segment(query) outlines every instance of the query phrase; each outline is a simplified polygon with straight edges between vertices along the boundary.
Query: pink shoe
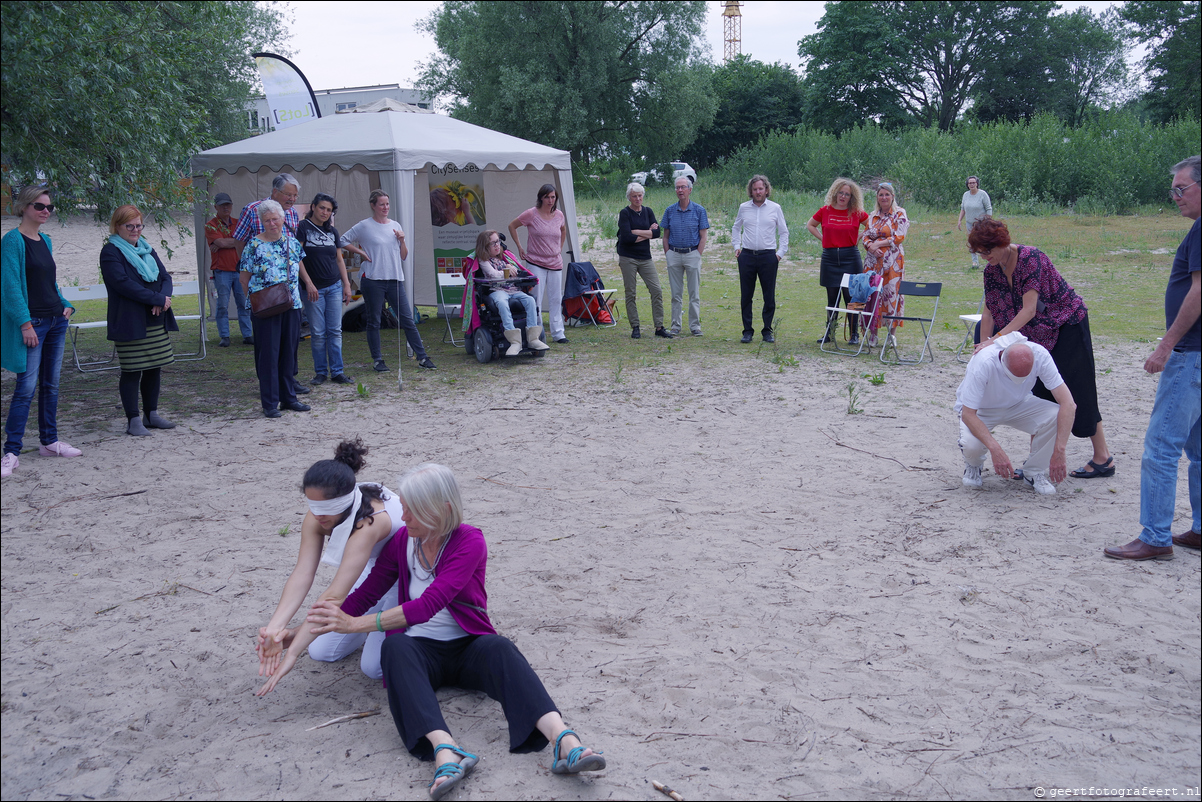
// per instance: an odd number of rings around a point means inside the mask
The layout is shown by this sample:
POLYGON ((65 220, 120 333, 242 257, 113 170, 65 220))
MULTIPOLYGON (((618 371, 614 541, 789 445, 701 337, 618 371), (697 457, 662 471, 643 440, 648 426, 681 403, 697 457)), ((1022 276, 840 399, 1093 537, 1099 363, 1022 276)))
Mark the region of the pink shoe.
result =
POLYGON ((82 451, 60 440, 48 445, 41 445, 39 448, 39 455, 46 457, 52 456, 67 457, 78 457, 82 455, 82 451))
POLYGON ((15 454, 5 453, 0 461, 0 477, 6 478, 10 476, 19 465, 19 457, 15 454))

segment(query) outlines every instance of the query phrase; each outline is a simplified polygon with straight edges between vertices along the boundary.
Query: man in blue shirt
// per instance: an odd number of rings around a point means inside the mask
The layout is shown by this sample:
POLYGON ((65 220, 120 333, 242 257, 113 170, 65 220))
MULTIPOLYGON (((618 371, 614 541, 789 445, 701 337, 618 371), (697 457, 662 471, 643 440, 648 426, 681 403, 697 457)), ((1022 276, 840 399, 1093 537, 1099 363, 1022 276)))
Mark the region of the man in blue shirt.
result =
POLYGON ((1195 221, 1175 254, 1165 296, 1167 332, 1143 367, 1150 374, 1162 373, 1147 431, 1141 465, 1141 536, 1123 546, 1105 548, 1106 557, 1131 560, 1172 559, 1174 545, 1195 549, 1202 548, 1200 517, 1202 509, 1202 395, 1198 390, 1202 375, 1202 253, 1199 218, 1202 214, 1202 159, 1197 155, 1174 165, 1170 194, 1183 216, 1195 221), (1188 459, 1188 483, 1192 517, 1192 530, 1179 536, 1170 534, 1175 511, 1179 459, 1183 451, 1188 459))
POLYGON ((702 336, 700 321, 700 279, 701 257, 706 247, 709 225, 707 211, 699 204, 689 202, 693 184, 685 177, 676 179, 675 187, 678 203, 670 206, 666 209, 660 222, 671 292, 672 319, 671 334, 680 335, 682 328, 682 305, 684 284, 687 277, 689 295, 689 327, 693 336, 702 336))

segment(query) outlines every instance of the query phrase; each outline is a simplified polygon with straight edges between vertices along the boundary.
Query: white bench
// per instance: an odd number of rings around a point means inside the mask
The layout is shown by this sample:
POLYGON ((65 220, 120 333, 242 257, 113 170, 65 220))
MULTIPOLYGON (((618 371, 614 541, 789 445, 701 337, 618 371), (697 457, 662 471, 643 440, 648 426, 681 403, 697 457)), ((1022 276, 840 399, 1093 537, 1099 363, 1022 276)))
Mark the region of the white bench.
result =
MULTIPOLYGON (((69 323, 69 336, 76 368, 81 372, 95 372, 107 370, 118 369, 119 365, 113 364, 116 354, 115 344, 106 359, 81 362, 77 346, 77 336, 82 330, 107 328, 107 320, 88 322, 75 322, 73 317, 69 323)), ((72 303, 95 300, 107 300, 107 290, 103 284, 82 287, 61 287, 62 294, 67 301, 72 303)), ((193 361, 205 359, 207 353, 203 322, 199 325, 198 347, 196 352, 175 355, 176 361, 193 361)), ((190 281, 174 285, 172 297, 197 296, 201 290, 199 281, 190 281)), ((175 315, 176 321, 201 321, 202 315, 175 315)))

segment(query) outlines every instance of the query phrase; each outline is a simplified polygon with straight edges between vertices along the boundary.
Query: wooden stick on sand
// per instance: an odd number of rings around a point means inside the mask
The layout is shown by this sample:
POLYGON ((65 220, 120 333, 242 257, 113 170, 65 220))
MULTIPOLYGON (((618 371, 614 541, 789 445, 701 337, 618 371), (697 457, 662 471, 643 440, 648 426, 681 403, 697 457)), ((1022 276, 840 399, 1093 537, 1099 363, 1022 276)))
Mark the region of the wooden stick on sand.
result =
POLYGON ((652 784, 654 788, 677 802, 684 802, 684 798, 678 793, 669 787, 657 781, 652 780, 652 784))
POLYGON ((366 711, 340 716, 318 725, 306 729, 307 732, 352 720, 381 714, 379 710, 373 710, 371 711, 366 711))

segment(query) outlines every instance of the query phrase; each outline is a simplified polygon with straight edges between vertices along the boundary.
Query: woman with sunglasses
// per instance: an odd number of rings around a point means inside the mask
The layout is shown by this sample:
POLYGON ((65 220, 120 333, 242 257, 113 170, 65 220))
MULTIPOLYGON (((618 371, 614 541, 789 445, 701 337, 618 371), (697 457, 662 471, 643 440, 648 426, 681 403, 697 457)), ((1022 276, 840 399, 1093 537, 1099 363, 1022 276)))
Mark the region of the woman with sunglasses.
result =
POLYGON ((57 406, 59 378, 69 319, 75 310, 65 299, 58 288, 50 238, 39 230, 55 209, 44 187, 30 186, 20 192, 13 206, 14 213, 22 221, 4 237, 0 246, 3 308, 0 326, 0 347, 3 368, 18 374, 6 422, 4 450, 0 468, 4 477, 10 476, 19 465, 19 455, 35 389, 38 393, 40 454, 44 456, 78 457, 81 450, 59 440, 57 434, 57 406))
POLYGON ((338 207, 336 200, 328 194, 317 193, 305 218, 298 226, 297 237, 305 252, 300 271, 302 298, 310 326, 310 339, 315 375, 311 385, 320 385, 328 379, 339 384, 351 384, 353 379, 343 374, 342 339, 342 316, 344 305, 350 302, 352 294, 343 255, 339 231, 331 224, 338 207))
POLYGON ((173 281, 157 254, 142 235, 144 226, 142 213, 135 205, 123 205, 114 210, 110 220, 110 236, 100 252, 100 267, 108 296, 107 325, 108 339, 115 342, 121 369, 119 384, 120 396, 127 420, 127 434, 134 436, 151 436, 151 429, 172 429, 176 425, 158 414, 162 367, 175 361, 168 332, 178 330, 172 309, 173 281), (139 389, 145 414, 139 416, 139 389))

